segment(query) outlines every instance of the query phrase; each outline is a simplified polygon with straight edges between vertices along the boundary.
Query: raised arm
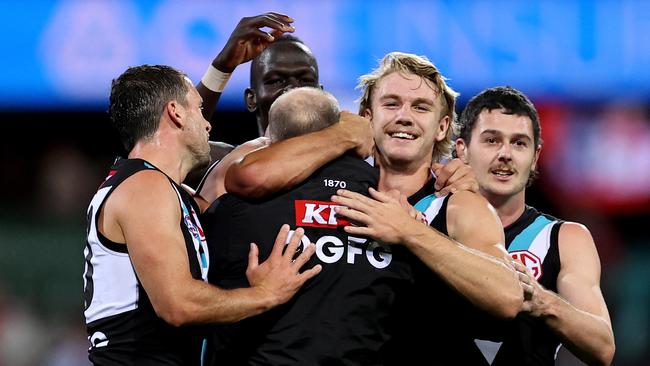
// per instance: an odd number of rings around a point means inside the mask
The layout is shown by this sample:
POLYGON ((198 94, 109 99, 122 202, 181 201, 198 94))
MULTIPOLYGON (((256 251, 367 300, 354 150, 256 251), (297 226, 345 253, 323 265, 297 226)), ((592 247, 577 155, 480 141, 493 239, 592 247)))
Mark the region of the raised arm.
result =
POLYGON ((533 316, 541 317, 545 322, 560 338, 563 344, 576 356, 589 365, 611 365, 615 350, 614 338, 609 313, 600 288, 601 267, 599 257, 591 234, 583 225, 568 222, 561 225, 558 239, 561 265, 557 280, 558 294, 543 288, 538 282, 533 280, 534 291, 531 299, 524 302, 524 310, 533 316))
POLYGON ((356 235, 365 235, 384 242, 404 245, 410 250, 443 280, 477 306, 500 318, 513 319, 522 307, 523 292, 514 270, 508 263, 507 253, 503 247, 504 236, 499 219, 482 197, 469 192, 460 192, 449 199, 447 213, 447 226, 450 238, 411 217, 398 201, 386 194, 370 189, 371 198, 341 189, 332 200, 350 209, 338 208, 337 213, 362 225, 358 226, 345 226, 346 232, 356 235))
POLYGON ((291 17, 278 13, 271 12, 255 16, 242 18, 233 31, 224 47, 212 62, 202 81, 198 83, 196 87, 203 100, 203 114, 205 119, 209 121, 212 116, 223 89, 231 74, 238 65, 250 61, 258 55, 272 42, 286 32, 293 32, 294 28, 290 24, 294 21, 291 17), (270 32, 265 32, 260 28, 270 28, 270 32))
POLYGON ((301 182, 326 163, 352 150, 359 156, 364 158, 370 155, 374 144, 369 121, 363 117, 347 112, 342 112, 339 122, 322 130, 271 144, 269 147, 257 150, 245 156, 242 160, 231 165, 226 174, 225 181, 225 187, 228 192, 252 198, 260 198, 282 190, 287 190, 301 182))
MULTIPOLYGON (((162 319, 175 326, 194 323, 233 322, 255 315, 289 300, 306 280, 317 273, 321 267, 316 267, 299 274, 299 269, 313 251, 299 261, 292 262, 291 255, 276 255, 259 266, 256 261, 256 248, 252 246, 248 273, 253 280, 250 288, 224 290, 192 277, 190 273, 188 256, 182 232, 179 227, 181 212, 178 198, 166 177, 156 171, 144 171, 136 174, 122 183, 107 201, 102 215, 100 227, 111 240, 127 243, 128 251, 137 275, 149 297, 156 312, 162 319)), ((278 236, 274 250, 282 252, 289 228, 285 226, 278 236)), ((297 247, 299 241, 292 240, 292 246, 297 247)))

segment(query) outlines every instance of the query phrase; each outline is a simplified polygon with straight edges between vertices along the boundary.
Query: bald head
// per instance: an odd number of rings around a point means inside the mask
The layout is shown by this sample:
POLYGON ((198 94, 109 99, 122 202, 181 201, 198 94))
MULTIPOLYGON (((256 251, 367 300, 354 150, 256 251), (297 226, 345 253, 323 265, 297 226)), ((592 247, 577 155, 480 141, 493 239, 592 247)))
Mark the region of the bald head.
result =
POLYGON ((326 92, 319 88, 307 87, 293 89, 277 98, 270 108, 269 113, 269 122, 268 131, 271 141, 275 142, 313 132, 318 131, 326 127, 330 126, 338 121, 340 113, 338 102, 331 94, 326 92))

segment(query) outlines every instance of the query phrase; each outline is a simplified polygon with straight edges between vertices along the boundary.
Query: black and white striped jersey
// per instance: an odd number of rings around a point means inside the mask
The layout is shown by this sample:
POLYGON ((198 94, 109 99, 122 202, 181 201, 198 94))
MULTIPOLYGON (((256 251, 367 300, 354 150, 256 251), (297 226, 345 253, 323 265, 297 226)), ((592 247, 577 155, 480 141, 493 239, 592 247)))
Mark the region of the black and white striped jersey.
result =
MULTIPOLYGON (((173 327, 157 316, 144 289, 139 281, 130 259, 127 245, 110 241, 99 231, 97 225, 99 216, 104 204, 118 185, 141 170, 160 170, 142 159, 117 159, 111 168, 109 173, 90 203, 87 213, 87 241, 84 253, 85 258, 84 285, 85 316, 90 344, 89 359, 96 365, 174 365, 199 364, 202 332, 192 327, 173 327)), ((193 278, 207 280, 208 260, 207 245, 196 213, 198 209, 192 197, 170 179, 170 183, 178 195, 182 218, 178 225, 184 237, 189 259, 189 266, 193 278)))

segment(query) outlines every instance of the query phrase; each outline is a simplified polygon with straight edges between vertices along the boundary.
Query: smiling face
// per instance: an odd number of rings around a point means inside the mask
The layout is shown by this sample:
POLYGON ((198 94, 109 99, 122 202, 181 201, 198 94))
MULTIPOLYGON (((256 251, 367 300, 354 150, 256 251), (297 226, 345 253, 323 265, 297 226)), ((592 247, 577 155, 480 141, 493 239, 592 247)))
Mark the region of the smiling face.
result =
POLYGON ((376 147, 382 166, 397 168, 401 170, 431 165, 434 143, 444 140, 449 126, 449 117, 443 113, 443 103, 439 92, 432 82, 420 76, 398 72, 393 72, 381 78, 373 90, 371 98, 371 108, 365 110, 364 115, 371 119, 376 147))
POLYGON ((302 43, 291 41, 283 41, 276 44, 271 44, 253 63, 251 67, 251 88, 247 89, 245 93, 246 103, 249 111, 256 113, 257 120, 260 133, 264 133, 268 125, 268 114, 270 107, 275 100, 286 91, 299 87, 319 87, 318 70, 316 60, 309 49, 302 43))
POLYGON ((483 109, 477 117, 476 122, 471 131, 470 143, 460 138, 456 143, 456 150, 458 155, 463 161, 471 166, 477 178, 481 192, 486 198, 507 198, 518 195, 523 195, 531 172, 535 170, 541 147, 535 147, 532 123, 530 117, 513 114, 506 114, 503 109, 495 109, 491 110, 483 109))

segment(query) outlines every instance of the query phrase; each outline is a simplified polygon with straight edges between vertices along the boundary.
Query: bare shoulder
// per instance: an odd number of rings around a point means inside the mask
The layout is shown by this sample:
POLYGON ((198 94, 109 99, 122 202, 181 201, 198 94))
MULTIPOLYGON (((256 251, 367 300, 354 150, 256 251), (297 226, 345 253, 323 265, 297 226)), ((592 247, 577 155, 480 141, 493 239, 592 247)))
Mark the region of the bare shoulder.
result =
POLYGON ((558 245, 560 253, 560 260, 563 268, 571 264, 582 264, 589 263, 592 265, 600 267, 597 249, 594 240, 590 232, 585 225, 574 222, 564 222, 560 228, 558 238, 558 245))
POLYGON ((452 195, 449 199, 447 209, 447 227, 449 235, 454 239, 469 247, 475 248, 499 258, 507 258, 507 253, 504 246, 505 240, 502 226, 499 218, 496 212, 486 199, 478 194, 468 191, 462 191, 452 195))
POLYGON ((464 216, 481 215, 485 215, 496 216, 496 212, 494 209, 484 197, 479 194, 469 191, 460 191, 455 193, 449 198, 447 211, 449 216, 450 213, 464 216))
POLYGON ((158 171, 152 170, 143 170, 129 177, 121 183, 107 199, 101 211, 98 224, 100 232, 109 239, 117 243, 125 243, 129 224, 138 221, 160 219, 159 213, 163 212, 174 215, 174 204, 178 215, 180 215, 178 200, 167 177, 158 171))
POLYGON ((167 212, 174 207, 179 208, 179 201, 172 185, 167 177, 159 171, 153 170, 142 170, 129 177, 117 187, 107 202, 107 209, 109 204, 116 210, 118 218, 127 219, 121 216, 135 214, 141 212, 153 212, 166 211, 167 212))
POLYGON ((588 228, 584 225, 579 223, 566 221, 568 222, 563 222, 560 228, 560 236, 566 239, 588 239, 593 241, 591 234, 588 228))

